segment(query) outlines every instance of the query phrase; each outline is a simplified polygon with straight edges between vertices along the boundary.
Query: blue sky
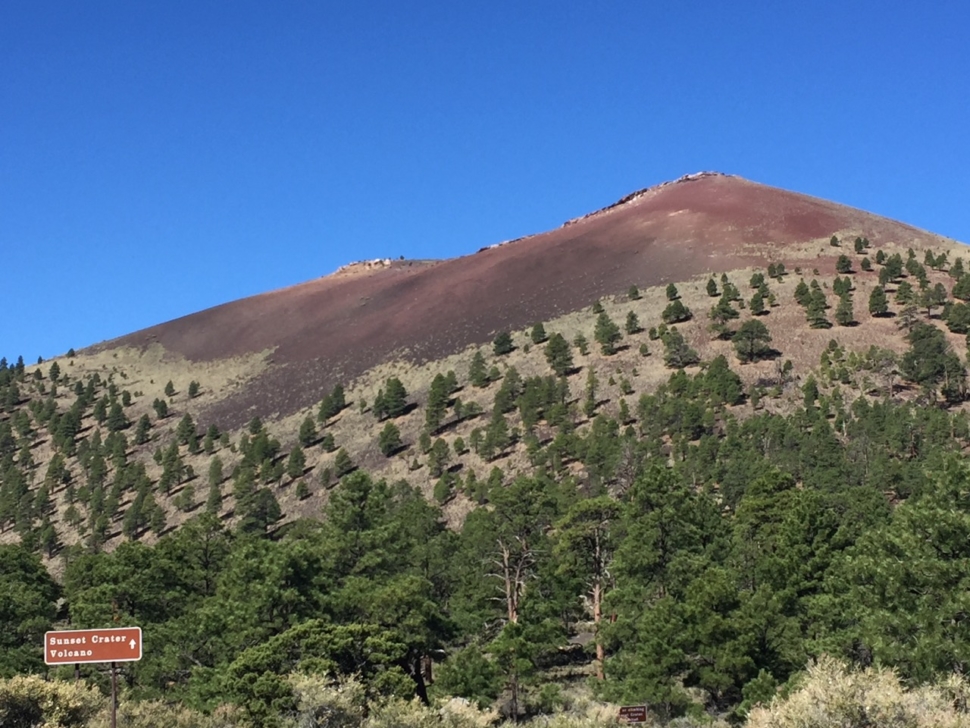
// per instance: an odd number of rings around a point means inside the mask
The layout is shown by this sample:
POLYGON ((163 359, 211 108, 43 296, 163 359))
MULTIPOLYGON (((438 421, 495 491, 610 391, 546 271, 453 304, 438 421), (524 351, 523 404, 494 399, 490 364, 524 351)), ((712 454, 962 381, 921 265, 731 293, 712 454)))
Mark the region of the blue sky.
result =
POLYGON ((451 257, 499 241, 552 228, 636 189, 709 168, 850 204, 970 242, 970 50, 963 37, 970 20, 966 2, 913 3, 839 2, 782 3, 508 2, 138 2, 7 0, 0 5, 0 277, 7 305, 0 319, 0 354, 36 361, 237 298, 312 279, 352 260, 379 257, 451 257))

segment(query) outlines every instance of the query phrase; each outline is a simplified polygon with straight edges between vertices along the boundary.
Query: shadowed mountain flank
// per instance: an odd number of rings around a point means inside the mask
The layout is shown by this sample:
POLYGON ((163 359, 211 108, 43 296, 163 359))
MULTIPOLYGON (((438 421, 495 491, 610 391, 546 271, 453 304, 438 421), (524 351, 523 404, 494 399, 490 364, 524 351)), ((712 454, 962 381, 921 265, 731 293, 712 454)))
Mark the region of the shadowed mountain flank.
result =
MULTIPOLYGON (((146 329, 102 345, 143 347, 154 343, 198 363, 273 349, 273 365, 249 386, 212 407, 206 415, 223 426, 238 426, 256 411, 286 415, 316 402, 336 381, 347 381, 379 363, 395 357, 418 362, 436 359, 473 344, 486 342, 500 329, 516 329, 584 307, 599 297, 623 292, 632 284, 644 287, 775 261, 789 264, 816 260, 805 244, 848 232, 868 237, 873 244, 894 243, 921 248, 939 244, 939 237, 869 213, 730 176, 705 173, 637 192, 602 210, 571 221, 555 230, 484 249, 477 253, 445 261, 384 261, 367 266, 353 266, 327 277, 226 304, 146 329)), ((831 259, 811 264, 831 268, 831 259)))

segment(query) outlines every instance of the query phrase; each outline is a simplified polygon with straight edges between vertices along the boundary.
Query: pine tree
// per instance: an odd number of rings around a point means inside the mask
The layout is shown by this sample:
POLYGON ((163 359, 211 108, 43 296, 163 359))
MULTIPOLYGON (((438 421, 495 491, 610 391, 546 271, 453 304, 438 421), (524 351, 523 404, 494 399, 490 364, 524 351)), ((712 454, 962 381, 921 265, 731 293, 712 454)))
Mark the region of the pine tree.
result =
POLYGON ((108 413, 107 424, 108 429, 112 432, 119 432, 125 429, 130 424, 124 410, 121 406, 121 402, 116 402, 111 405, 111 409, 108 413))
POLYGON ((347 406, 345 398, 344 389, 343 385, 338 383, 334 387, 321 401, 318 413, 318 421, 325 423, 331 418, 337 415, 347 406))
MULTIPOLYGON (((144 495, 138 494, 127 509, 123 520, 122 531, 125 536, 128 540, 135 540, 147 525, 147 515, 144 513, 145 501, 144 495)), ((68 519, 68 523, 72 522, 68 519)))
POLYGON ((672 301, 679 299, 679 293, 677 287, 673 282, 667 285, 665 292, 667 300, 672 301))
POLYGON ((338 451, 334 461, 334 467, 337 477, 341 478, 354 470, 355 466, 349 455, 344 448, 340 448, 338 451))
POLYGON ((493 339, 493 351, 496 356, 501 356, 509 354, 514 350, 514 346, 511 334, 507 331, 502 331, 493 339))
POLYGON ((629 335, 633 335, 642 331, 637 314, 632 310, 627 313, 625 324, 625 332, 629 335))
POLYGON ((548 362, 553 371, 559 376, 565 376, 573 369, 574 365, 571 349, 569 344, 563 336, 557 332, 550 337, 545 348, 545 355, 548 362))
POLYGON ((169 380, 164 388, 164 393, 167 397, 171 397, 175 396, 176 392, 173 381, 169 380))
POLYGON ((636 285, 631 285, 628 291, 628 296, 629 300, 639 300, 641 297, 640 291, 636 285))
POLYGON ((402 448, 401 434, 399 428, 392 422, 387 422, 379 435, 379 448, 385 457, 389 457, 402 448))
POLYGON ((861 261, 860 266, 863 271, 868 272, 872 271, 872 263, 868 257, 864 257, 861 261))
POLYGON ((732 338, 739 360, 743 363, 755 361, 765 356, 770 350, 771 336, 766 326, 760 321, 753 318, 743 323, 732 338))
POLYGON ((149 439, 149 433, 151 425, 149 417, 146 413, 139 418, 134 435, 134 443, 138 445, 147 443, 149 439))
POLYGON ((108 398, 105 396, 98 400, 93 409, 92 415, 99 424, 104 424, 107 418, 108 398))
POLYGON ((912 330, 919 321, 919 312, 915 304, 910 304, 903 307, 898 314, 896 321, 897 328, 908 332, 912 330))
POLYGON ((597 402, 597 391, 598 381, 592 366, 587 371, 587 379, 585 389, 585 393, 583 411, 587 418, 592 418, 595 413, 597 402))
POLYGON ((598 316, 594 333, 595 340, 601 345, 601 350, 604 355, 613 355, 616 351, 616 345, 621 338, 620 328, 614 323, 604 311, 598 316))
POLYGON ((200 385, 198 381, 194 380, 190 382, 188 389, 188 398, 193 399, 199 395, 200 391, 200 385))
POLYGON ((344 386, 340 383, 334 384, 334 386, 330 394, 331 402, 336 414, 346 408, 347 404, 345 396, 345 391, 344 386))
POLYGON ((963 274, 957 281, 952 290, 952 294, 954 297, 963 301, 970 301, 970 274, 963 274))
POLYGON ((970 330, 970 306, 961 302, 951 306, 946 317, 947 327, 951 332, 961 334, 967 334, 970 330))
POLYGON ((378 392, 373 403, 372 412, 375 418, 379 421, 383 421, 387 416, 387 409, 383 387, 378 392))
POLYGON ((937 283, 932 288, 928 287, 921 294, 919 300, 921 306, 926 308, 928 317, 932 317, 932 309, 944 305, 947 299, 946 291, 944 287, 941 283, 937 283))
POLYGON ((713 307, 709 312, 709 316, 712 321, 711 329, 721 338, 729 337, 732 333, 727 327, 728 322, 739 317, 739 312, 733 308, 726 292, 719 300, 718 304, 713 307))
POLYGON ((469 370, 469 380, 474 387, 479 388, 483 388, 487 386, 489 382, 487 375, 485 358, 480 350, 476 350, 471 362, 469 370))
POLYGON ((237 528, 241 533, 264 533, 281 518, 282 512, 275 495, 267 488, 259 488, 241 514, 237 528))
POLYGON ((150 519, 150 526, 152 531, 156 536, 160 536, 164 531, 167 525, 165 510, 156 504, 152 511, 150 519))
POLYGON ((439 373, 432 379, 425 411, 425 425, 429 432, 436 432, 440 427, 448 406, 449 398, 449 387, 446 378, 439 373))
POLYGON ((916 294, 911 285, 908 281, 901 281, 897 287, 895 295, 896 302, 904 306, 912 304, 916 302, 916 294))
POLYGON ((888 311, 888 303, 884 288, 876 286, 870 295, 868 307, 871 315, 875 317, 881 317, 887 315, 888 311))
POLYGON ((692 318, 692 314, 689 308, 684 305, 679 298, 667 305, 662 314, 663 321, 668 324, 674 324, 688 321, 692 318))
POLYGON ((390 377, 386 382, 384 394, 384 405, 388 417, 395 418, 401 416, 407 410, 407 392, 404 386, 399 379, 395 377, 390 377))
POLYGON ((177 497, 176 506, 181 512, 186 513, 190 511, 196 506, 194 485, 189 481, 183 488, 177 497))
POLYGON ((911 346, 900 361, 900 371, 906 379, 919 385, 927 392, 934 392, 940 387, 947 401, 953 403, 962 400, 965 396, 966 371, 961 361, 951 350, 942 331, 931 324, 918 323, 909 331, 907 338, 911 346))
POLYGON ((588 342, 585 336, 580 332, 574 337, 573 344, 577 349, 581 355, 586 356, 588 353, 588 342))
POLYGON ((509 367, 505 374, 501 387, 496 391, 494 399, 494 407, 498 409, 504 414, 510 412, 515 408, 517 399, 522 392, 523 387, 521 379, 515 367, 509 367))
POLYGON ((796 302, 803 307, 807 307, 811 299, 811 293, 808 286, 803 279, 796 286, 794 294, 796 302))
POLYGON ((491 460, 502 453, 509 444, 510 440, 508 425, 504 414, 498 409, 494 407, 491 419, 485 433, 480 449, 482 456, 487 460, 491 460))
POLYGON ((716 297, 720 295, 718 289, 717 284, 714 278, 709 278, 709 279, 706 285, 707 294, 711 297, 716 297))
POLYGON ((156 413, 157 419, 165 419, 168 415, 168 410, 167 403, 163 400, 156 398, 153 403, 153 408, 156 413))
POLYGON ((620 398, 619 403, 618 420, 621 424, 626 425, 632 421, 628 404, 624 398, 620 398))
POLYGON ((205 509, 208 514, 218 515, 221 509, 222 495, 221 484, 217 481, 211 481, 209 487, 205 509))
POLYGON ((766 313, 764 302, 764 296, 759 289, 752 297, 749 304, 750 310, 753 316, 760 316, 766 313))
POLYGON ((313 417, 307 415, 301 424, 298 436, 298 440, 303 447, 310 447, 316 441, 318 434, 316 426, 313 417))
POLYGON ((532 328, 530 335, 532 342, 537 345, 545 342, 548 338, 542 322, 537 322, 532 328))
POLYGON ((665 349, 664 358, 665 365, 670 368, 680 369, 689 366, 693 365, 699 362, 699 357, 696 351, 689 347, 682 335, 675 327, 671 327, 663 337, 663 341, 665 349))
POLYGON ((302 448, 297 444, 290 452, 287 462, 286 471, 288 476, 293 480, 302 476, 306 465, 306 459, 302 448))
POLYGON ((806 314, 807 320, 811 328, 830 328, 831 324, 827 319, 825 312, 827 308, 827 305, 824 293, 820 288, 816 288, 810 295, 810 299, 806 308, 806 314))
POLYGON ((835 321, 840 326, 851 326, 854 322, 854 315, 852 299, 849 294, 843 294, 840 298, 835 314, 835 321))
POLYGON ((176 429, 176 437, 180 445, 187 445, 190 439, 196 435, 196 426, 190 414, 186 413, 180 421, 176 429))
POLYGON ((441 438, 437 438, 429 451, 428 456, 429 473, 431 477, 437 478, 441 476, 450 458, 450 450, 446 441, 441 438))

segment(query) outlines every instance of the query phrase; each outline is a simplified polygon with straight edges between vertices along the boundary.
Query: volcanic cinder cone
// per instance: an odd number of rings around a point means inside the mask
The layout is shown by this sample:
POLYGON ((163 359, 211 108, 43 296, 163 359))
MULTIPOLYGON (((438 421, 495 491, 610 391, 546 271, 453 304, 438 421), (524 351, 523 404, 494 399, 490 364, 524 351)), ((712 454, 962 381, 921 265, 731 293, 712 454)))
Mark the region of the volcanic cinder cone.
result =
POLYGON ((586 306, 599 297, 619 293, 633 284, 643 287, 690 279, 694 276, 777 262, 832 269, 831 259, 816 261, 815 249, 832 235, 868 237, 874 245, 894 244, 922 249, 953 242, 901 223, 841 205, 715 173, 702 173, 634 193, 608 207, 572 221, 555 230, 497 245, 460 258, 434 262, 385 261, 356 266, 296 286, 235 301, 125 336, 103 347, 158 345, 198 363, 273 349, 273 364, 255 381, 212 407, 206 415, 226 427, 241 424, 253 410, 288 414, 315 403, 335 382, 347 380, 392 357, 424 362, 458 351, 470 344, 487 342, 497 330, 522 328, 586 306))

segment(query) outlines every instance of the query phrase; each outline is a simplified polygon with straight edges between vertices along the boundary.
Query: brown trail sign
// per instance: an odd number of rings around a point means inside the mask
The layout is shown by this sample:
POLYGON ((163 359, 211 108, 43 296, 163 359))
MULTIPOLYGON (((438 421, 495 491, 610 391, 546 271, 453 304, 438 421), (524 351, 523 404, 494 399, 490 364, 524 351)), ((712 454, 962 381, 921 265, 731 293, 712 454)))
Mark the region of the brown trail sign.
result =
POLYGON ((639 705, 635 706, 622 706, 619 711, 619 720, 626 723, 646 723, 647 719, 647 710, 645 705, 639 705))
POLYGON ((142 658, 142 632, 140 627, 123 627, 98 629, 52 631, 45 634, 44 642, 45 664, 52 665, 75 664, 75 678, 79 678, 79 663, 111 663, 111 728, 117 728, 117 691, 116 662, 135 662, 142 658))
POLYGON ((138 627, 56 631, 47 632, 44 639, 45 663, 49 665, 109 662, 139 661, 142 656, 142 630, 138 627))

